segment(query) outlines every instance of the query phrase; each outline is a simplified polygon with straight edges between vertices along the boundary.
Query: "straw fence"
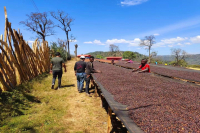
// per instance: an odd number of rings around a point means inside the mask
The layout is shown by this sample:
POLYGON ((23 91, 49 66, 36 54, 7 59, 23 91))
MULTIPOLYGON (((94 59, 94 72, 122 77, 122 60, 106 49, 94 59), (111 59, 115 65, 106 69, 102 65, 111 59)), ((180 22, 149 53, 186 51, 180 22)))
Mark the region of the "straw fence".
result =
POLYGON ((50 52, 47 41, 44 41, 41 43, 36 39, 31 48, 25 40, 24 40, 22 35, 19 30, 17 31, 11 28, 11 23, 8 21, 6 7, 4 7, 5 15, 5 28, 4 35, 5 36, 1 35, 0 42, 0 92, 5 91, 10 91, 15 88, 15 86, 31 79, 45 72, 49 72, 50 60, 49 56, 50 58, 49 52, 50 52))

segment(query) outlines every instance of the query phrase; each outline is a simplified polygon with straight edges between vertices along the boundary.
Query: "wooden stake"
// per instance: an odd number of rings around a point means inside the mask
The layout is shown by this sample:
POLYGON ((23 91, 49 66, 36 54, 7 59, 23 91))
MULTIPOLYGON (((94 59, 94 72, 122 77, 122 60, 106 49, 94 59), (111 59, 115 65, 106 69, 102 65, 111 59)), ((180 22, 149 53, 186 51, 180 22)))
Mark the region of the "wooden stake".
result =
POLYGON ((7 13, 6 6, 4 6, 5 19, 7 19, 7 13))
POLYGON ((110 133, 111 129, 112 122, 111 124, 112 111, 110 107, 108 105, 108 116, 107 129, 107 133, 110 133))

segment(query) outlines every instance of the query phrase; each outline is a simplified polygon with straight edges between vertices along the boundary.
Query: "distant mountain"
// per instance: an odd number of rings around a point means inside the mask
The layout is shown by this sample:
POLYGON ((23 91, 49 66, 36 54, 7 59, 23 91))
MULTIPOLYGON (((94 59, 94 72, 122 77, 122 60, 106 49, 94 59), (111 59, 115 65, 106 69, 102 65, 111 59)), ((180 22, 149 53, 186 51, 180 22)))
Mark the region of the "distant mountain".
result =
MULTIPOLYGON (((89 54, 95 57, 98 55, 100 55, 104 58, 112 56, 114 56, 110 54, 110 52, 96 51, 94 52, 86 53, 89 54)), ((136 58, 139 59, 145 58, 146 56, 141 54, 137 52, 133 52, 136 54, 136 58)), ((117 56, 122 56, 125 51, 120 51, 117 56)))
MULTIPOLYGON (((188 55, 188 58, 187 56, 186 60, 189 65, 200 65, 200 54, 195 54, 191 55, 188 55)), ((93 55, 95 57, 98 55, 100 55, 104 58, 111 56, 112 56, 114 55, 110 55, 110 52, 97 51, 88 53, 87 54, 93 55)), ((158 58, 164 61, 174 61, 175 59, 175 57, 171 55, 159 55, 155 58, 158 58)), ((142 59, 142 58, 146 58, 148 57, 137 52, 133 52, 137 55, 136 60, 138 61, 142 59)), ((122 56, 125 51, 120 51, 118 55, 116 56, 122 56)))
MULTIPOLYGON (((188 55, 187 59, 186 57, 186 62, 191 65, 195 64, 196 65, 200 65, 200 54, 196 54, 192 55, 188 55)), ((158 55, 159 58, 165 61, 171 61, 175 60, 175 57, 171 55, 158 55)))

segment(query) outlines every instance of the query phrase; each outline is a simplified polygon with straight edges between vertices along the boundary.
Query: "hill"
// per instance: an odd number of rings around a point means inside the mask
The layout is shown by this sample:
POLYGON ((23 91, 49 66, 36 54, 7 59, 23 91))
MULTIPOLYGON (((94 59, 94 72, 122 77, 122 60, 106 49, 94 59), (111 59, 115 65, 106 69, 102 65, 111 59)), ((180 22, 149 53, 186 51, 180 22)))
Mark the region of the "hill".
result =
MULTIPOLYGON (((186 62, 191 65, 195 64, 196 65, 200 65, 200 54, 194 54, 192 55, 188 55, 187 59, 186 57, 186 62)), ((165 61, 172 61, 176 58, 174 56, 170 55, 163 55, 161 56, 162 55, 158 56, 160 58, 165 61)))
MULTIPOLYGON (((89 54, 95 57, 95 59, 97 55, 100 55, 104 58, 113 56, 110 52, 97 51, 88 53, 86 54, 89 54)), ((133 52, 136 54, 136 60, 139 60, 143 58, 146 58, 146 56, 141 54, 137 52, 133 52)), ((122 56, 125 51, 120 51, 117 56, 122 56)))

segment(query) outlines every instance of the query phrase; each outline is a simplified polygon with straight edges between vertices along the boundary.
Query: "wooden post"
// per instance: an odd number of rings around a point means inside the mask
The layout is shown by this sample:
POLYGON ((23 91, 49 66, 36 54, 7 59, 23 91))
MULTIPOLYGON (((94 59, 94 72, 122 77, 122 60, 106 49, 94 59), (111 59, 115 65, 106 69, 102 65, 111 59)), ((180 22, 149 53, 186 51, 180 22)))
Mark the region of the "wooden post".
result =
POLYGON ((20 33, 20 29, 18 27, 18 31, 19 37, 21 34, 20 33))
POLYGON ((5 20, 5 24, 4 37, 4 42, 7 42, 7 23, 8 25, 7 20, 8 22, 7 15, 7 11, 5 6, 4 6, 5 20))
POLYGON ((94 87, 95 91, 95 97, 99 96, 98 95, 98 92, 97 91, 98 87, 95 85, 94 84, 95 89, 94 87))
POLYGON ((107 133, 110 133, 112 124, 111 122, 112 112, 111 108, 108 106, 108 115, 107 128, 107 133))
POLYGON ((75 57, 77 61, 77 51, 78 45, 76 43, 75 48, 75 57))

